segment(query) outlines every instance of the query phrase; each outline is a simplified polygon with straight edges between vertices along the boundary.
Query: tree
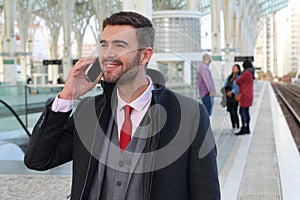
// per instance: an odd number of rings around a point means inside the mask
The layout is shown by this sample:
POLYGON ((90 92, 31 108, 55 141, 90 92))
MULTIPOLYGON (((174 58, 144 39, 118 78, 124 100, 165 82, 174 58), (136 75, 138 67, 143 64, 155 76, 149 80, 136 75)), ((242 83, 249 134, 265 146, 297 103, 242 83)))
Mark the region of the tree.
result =
MULTIPOLYGON (((37 15, 42 18, 46 25, 46 27, 45 34, 49 35, 48 39, 49 49, 51 59, 58 59, 57 48, 58 50, 58 39, 62 21, 61 23, 62 14, 59 8, 59 5, 57 0, 36 0, 36 2, 39 8, 36 12, 37 15)), ((58 75, 58 66, 48 67, 48 72, 49 80, 54 82, 54 81, 58 75)))
POLYGON ((30 63, 31 61, 29 53, 31 50, 28 44, 30 41, 29 37, 30 31, 30 25, 33 24, 33 23, 35 16, 33 15, 32 14, 34 10, 34 0, 17 0, 16 16, 16 20, 18 25, 20 37, 21 55, 20 63, 21 67, 21 80, 25 82, 26 80, 26 75, 31 74, 31 65, 30 63))
POLYGON ((91 27, 91 29, 95 38, 96 41, 99 41, 100 37, 100 33, 103 19, 111 14, 119 11, 122 10, 123 6, 122 0, 91 0, 92 2, 96 18, 93 18, 95 23, 91 27))
POLYGON ((73 21, 72 26, 76 41, 77 45, 77 52, 78 58, 82 57, 82 45, 84 36, 87 28, 89 24, 91 18, 94 14, 92 5, 90 1, 80 0, 76 0, 74 10, 73 21))

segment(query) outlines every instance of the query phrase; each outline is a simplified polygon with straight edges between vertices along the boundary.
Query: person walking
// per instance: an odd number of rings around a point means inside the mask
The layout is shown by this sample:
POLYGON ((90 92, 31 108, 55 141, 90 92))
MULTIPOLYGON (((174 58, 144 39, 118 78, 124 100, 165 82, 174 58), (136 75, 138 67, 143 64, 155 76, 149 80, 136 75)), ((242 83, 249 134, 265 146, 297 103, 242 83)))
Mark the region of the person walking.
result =
POLYGON ((203 54, 202 59, 202 61, 198 69, 197 84, 197 85, 199 92, 200 97, 202 101, 202 102, 206 108, 209 115, 210 116, 211 116, 214 102, 214 97, 216 93, 216 91, 214 82, 212 74, 209 68, 209 66, 211 62, 211 56, 208 54, 203 54))
POLYGON ((28 75, 26 75, 26 85, 27 83, 26 88, 28 89, 28 93, 31 94, 31 88, 30 84, 33 84, 32 78, 28 75))
POLYGON ((176 93, 158 83, 153 82, 154 79, 147 75, 147 66, 153 54, 154 42, 154 29, 150 20, 142 15, 135 12, 118 12, 104 19, 100 43, 99 58, 95 57, 81 58, 70 71, 63 89, 52 102, 49 102, 34 128, 32 136, 26 149, 24 161, 28 168, 36 170, 47 170, 73 160, 73 169, 71 199, 98 200, 118 199, 123 200, 163 200, 167 199, 182 200, 220 199, 220 190, 216 158, 217 154, 215 141, 210 125, 209 117, 203 105, 192 99, 176 93), (72 101, 83 95, 94 87, 100 81, 103 88, 103 93, 99 95, 82 99, 74 112, 72 112, 72 101), (94 82, 89 82, 84 71, 98 58, 102 72, 94 82))
POLYGON ((239 121, 238 110, 239 102, 235 100, 237 99, 235 98, 239 93, 239 88, 237 84, 236 83, 237 78, 240 76, 241 72, 240 66, 238 64, 234 64, 232 68, 232 71, 230 75, 225 79, 224 86, 226 97, 226 102, 227 110, 230 114, 230 118, 231 120, 232 126, 234 133, 238 133, 239 131, 240 126, 239 121))
POLYGON ((249 128, 250 120, 250 116, 249 109, 252 105, 253 100, 254 96, 254 78, 255 80, 254 73, 255 71, 251 61, 247 61, 249 60, 243 62, 243 69, 244 69, 240 76, 236 81, 236 82, 239 87, 241 96, 239 102, 240 109, 239 110, 242 122, 242 125, 241 130, 235 135, 239 135, 250 134, 250 126, 249 128))

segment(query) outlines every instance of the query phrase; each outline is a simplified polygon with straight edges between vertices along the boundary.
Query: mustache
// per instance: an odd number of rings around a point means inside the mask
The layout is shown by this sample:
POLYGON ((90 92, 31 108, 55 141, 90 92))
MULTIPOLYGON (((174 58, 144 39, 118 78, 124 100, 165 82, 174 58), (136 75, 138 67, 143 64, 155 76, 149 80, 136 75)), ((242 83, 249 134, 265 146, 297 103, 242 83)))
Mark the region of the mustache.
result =
POLYGON ((108 59, 103 59, 101 63, 104 64, 107 62, 111 62, 116 63, 122 65, 120 64, 124 64, 118 59, 110 59, 106 58, 108 59))

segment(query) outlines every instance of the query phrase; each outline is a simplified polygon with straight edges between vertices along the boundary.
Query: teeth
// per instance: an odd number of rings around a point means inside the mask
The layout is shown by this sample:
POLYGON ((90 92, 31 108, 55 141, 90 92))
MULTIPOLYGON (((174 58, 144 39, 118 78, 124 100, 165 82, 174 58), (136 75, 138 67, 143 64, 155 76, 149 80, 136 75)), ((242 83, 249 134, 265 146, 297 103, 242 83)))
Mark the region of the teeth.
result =
POLYGON ((115 67, 119 65, 116 64, 107 64, 106 67, 115 67))

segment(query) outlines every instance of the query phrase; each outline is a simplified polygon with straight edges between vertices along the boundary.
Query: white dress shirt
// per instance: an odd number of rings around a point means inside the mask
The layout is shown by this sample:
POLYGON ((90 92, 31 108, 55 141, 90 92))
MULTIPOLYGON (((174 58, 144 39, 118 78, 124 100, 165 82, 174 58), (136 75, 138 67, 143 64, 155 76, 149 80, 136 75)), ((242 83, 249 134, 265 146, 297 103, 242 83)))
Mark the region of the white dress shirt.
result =
POLYGON ((120 97, 119 92, 117 92, 118 101, 117 110, 117 116, 118 134, 120 139, 120 135, 121 127, 124 121, 124 111, 123 106, 128 105, 134 109, 132 110, 131 114, 132 128, 132 136, 134 136, 134 134, 144 116, 148 109, 149 109, 152 97, 152 92, 151 92, 154 88, 152 81, 150 77, 148 77, 150 83, 144 93, 136 99, 130 103, 128 104, 120 97))

